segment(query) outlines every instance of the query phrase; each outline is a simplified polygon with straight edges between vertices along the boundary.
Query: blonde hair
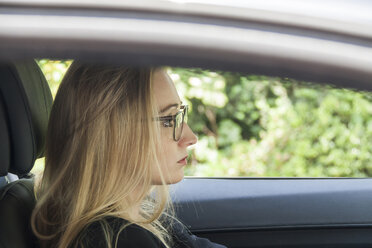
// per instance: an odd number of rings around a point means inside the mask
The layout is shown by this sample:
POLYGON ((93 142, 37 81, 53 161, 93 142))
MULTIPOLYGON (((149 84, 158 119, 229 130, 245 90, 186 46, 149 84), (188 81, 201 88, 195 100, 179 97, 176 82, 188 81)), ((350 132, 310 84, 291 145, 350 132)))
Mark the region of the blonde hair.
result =
MULTIPOLYGON (((40 182, 35 185, 37 203, 32 215, 32 227, 42 247, 52 247, 65 248, 75 243, 77 247, 82 245, 79 235, 85 227, 94 222, 109 216, 119 217, 136 224, 152 232, 167 247, 171 246, 171 237, 160 218, 166 216, 173 217, 172 206, 168 198, 169 193, 160 169, 158 156, 160 137, 159 124, 151 119, 157 114, 152 87, 152 76, 155 69, 147 68, 133 68, 121 66, 107 66, 83 64, 75 61, 70 67, 60 86, 53 105, 48 128, 45 156, 45 169, 40 182), (159 186, 152 186, 151 179, 154 170, 158 170, 164 183, 159 186), (132 217, 130 210, 140 205, 140 218, 132 217)), ((103 225, 108 247, 117 239, 107 225, 103 225)))

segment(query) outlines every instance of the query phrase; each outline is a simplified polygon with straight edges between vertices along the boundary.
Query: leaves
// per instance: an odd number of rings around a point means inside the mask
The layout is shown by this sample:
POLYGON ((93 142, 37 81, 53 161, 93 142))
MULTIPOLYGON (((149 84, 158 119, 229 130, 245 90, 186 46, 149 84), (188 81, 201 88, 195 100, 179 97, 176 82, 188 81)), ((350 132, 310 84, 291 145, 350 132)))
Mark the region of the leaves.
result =
POLYGON ((223 72, 211 72, 198 69, 169 69, 171 74, 179 75, 176 86, 185 90, 183 95, 192 106, 191 116, 196 114, 197 118, 191 118, 189 124, 198 135, 201 145, 197 145, 193 161, 198 161, 200 165, 190 165, 192 175, 207 176, 258 176, 313 177, 364 177, 372 175, 372 100, 371 93, 353 91, 345 89, 336 89, 326 85, 316 85, 293 80, 223 72), (218 95, 225 96, 220 98, 229 100, 222 106, 212 101, 218 95), (218 80, 225 83, 217 87, 212 87, 218 80), (203 89, 199 94, 194 94, 195 89, 203 89))
MULTIPOLYGON (((227 72, 216 72, 197 69, 169 68, 168 72, 176 85, 182 100, 190 106, 189 124, 200 140, 189 153, 191 159, 185 171, 186 175, 205 176, 254 176, 297 177, 363 177, 372 176, 372 94, 344 89, 335 89, 328 85, 318 85, 287 79, 227 72)), ((54 94, 71 61, 61 61, 39 60, 39 64, 45 74, 54 94)))

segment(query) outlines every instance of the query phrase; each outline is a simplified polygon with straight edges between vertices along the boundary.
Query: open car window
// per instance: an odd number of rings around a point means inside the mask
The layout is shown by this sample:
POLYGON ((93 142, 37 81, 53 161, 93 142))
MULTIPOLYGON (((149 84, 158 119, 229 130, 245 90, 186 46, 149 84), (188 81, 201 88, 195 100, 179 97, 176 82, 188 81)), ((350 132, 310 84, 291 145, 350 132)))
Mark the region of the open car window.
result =
MULTIPOLYGON (((371 92, 336 87, 330 84, 317 84, 285 78, 234 72, 209 70, 194 68, 166 67, 168 73, 174 82, 184 102, 189 105, 189 125, 198 136, 198 143, 189 150, 189 157, 185 172, 186 176, 211 177, 370 177, 372 173, 371 163, 372 153, 372 96, 371 92)), ((72 60, 54 61, 44 59, 38 61, 49 82, 53 94, 56 93, 59 83, 72 60)), ((42 171, 43 161, 38 161, 33 171, 42 171)))

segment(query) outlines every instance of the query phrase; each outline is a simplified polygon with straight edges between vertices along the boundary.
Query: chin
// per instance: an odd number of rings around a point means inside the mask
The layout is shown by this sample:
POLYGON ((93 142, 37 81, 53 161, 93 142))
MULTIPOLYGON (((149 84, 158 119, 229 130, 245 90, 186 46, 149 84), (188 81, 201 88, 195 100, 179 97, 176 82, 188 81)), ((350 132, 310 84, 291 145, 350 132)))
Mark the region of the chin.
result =
MULTIPOLYGON (((169 175, 169 177, 166 177, 165 175, 165 181, 167 185, 174 184, 178 183, 179 182, 184 178, 184 174, 183 169, 182 171, 178 173, 173 175, 169 175)), ((158 180, 153 180, 152 183, 152 185, 161 185, 162 183, 160 178, 156 179, 158 180)))
POLYGON ((169 184, 175 184, 181 181, 183 180, 181 179, 185 178, 183 176, 181 177, 180 178, 176 180, 169 184))
POLYGON ((182 169, 182 172, 177 175, 173 176, 175 177, 170 178, 170 180, 167 180, 167 184, 175 184, 179 182, 184 178, 184 173, 182 169))

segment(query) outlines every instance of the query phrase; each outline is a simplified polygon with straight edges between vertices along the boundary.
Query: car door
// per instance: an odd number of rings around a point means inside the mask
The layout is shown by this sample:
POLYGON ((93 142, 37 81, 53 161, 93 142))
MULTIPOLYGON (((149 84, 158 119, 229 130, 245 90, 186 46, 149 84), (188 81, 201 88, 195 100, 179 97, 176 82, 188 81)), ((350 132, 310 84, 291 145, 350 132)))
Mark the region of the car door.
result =
POLYGON ((371 192, 372 181, 369 179, 333 178, 196 178, 186 178, 182 183, 173 186, 174 198, 179 218, 188 226, 193 233, 231 247, 370 247, 372 243, 371 232, 372 215, 370 208, 372 203, 371 192))

